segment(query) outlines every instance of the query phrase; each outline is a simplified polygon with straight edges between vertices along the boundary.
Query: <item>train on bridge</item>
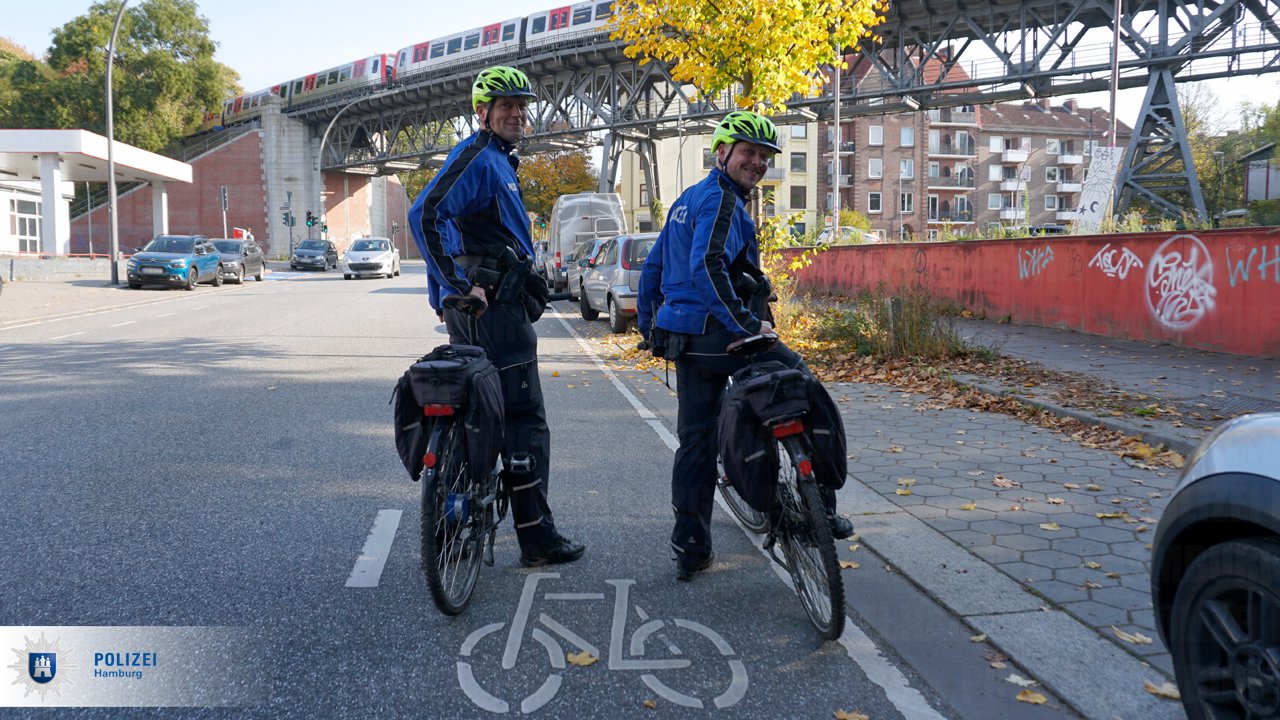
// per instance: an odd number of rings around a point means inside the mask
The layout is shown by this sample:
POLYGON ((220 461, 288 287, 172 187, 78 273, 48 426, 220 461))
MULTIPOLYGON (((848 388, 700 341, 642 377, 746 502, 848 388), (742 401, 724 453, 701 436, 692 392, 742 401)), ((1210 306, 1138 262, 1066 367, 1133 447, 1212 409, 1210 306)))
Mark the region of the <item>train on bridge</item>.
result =
POLYGON ((394 53, 371 55, 339 66, 318 71, 225 101, 220 112, 207 112, 199 132, 208 131, 249 120, 257 116, 271 96, 279 97, 287 108, 299 102, 359 90, 365 91, 388 86, 450 64, 484 54, 493 54, 514 50, 520 53, 556 43, 579 34, 596 31, 608 24, 612 14, 612 0, 591 0, 507 20, 407 46, 394 53))

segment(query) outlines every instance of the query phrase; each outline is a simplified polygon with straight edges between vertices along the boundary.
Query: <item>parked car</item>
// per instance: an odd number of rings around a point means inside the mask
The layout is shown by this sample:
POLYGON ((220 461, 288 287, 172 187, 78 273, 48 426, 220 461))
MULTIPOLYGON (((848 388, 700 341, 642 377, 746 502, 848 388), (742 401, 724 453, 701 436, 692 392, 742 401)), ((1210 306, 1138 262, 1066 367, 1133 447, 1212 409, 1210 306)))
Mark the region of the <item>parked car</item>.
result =
POLYGON ((258 281, 264 280, 266 269, 266 260, 259 246, 253 240, 220 238, 211 241, 218 250, 221 258, 222 277, 228 280, 242 285, 246 276, 252 276, 258 281))
POLYGON ((534 248, 533 269, 535 273, 543 277, 547 277, 547 251, 548 245, 547 241, 543 240, 534 242, 534 248))
POLYGON ((339 258, 335 245, 331 242, 326 240, 303 240, 295 248, 290 259, 290 269, 299 269, 318 268, 326 272, 330 267, 338 268, 339 258))
POLYGON ((579 295, 580 311, 585 320, 595 320, 601 311, 607 313, 611 330, 616 333, 626 332, 627 324, 635 318, 639 281, 642 267, 646 258, 656 241, 658 232, 618 236, 603 243, 582 274, 581 290, 579 295))
POLYGON ((615 236, 627 232, 626 220, 620 196, 615 193, 601 193, 590 192, 559 196, 552 209, 547 229, 547 248, 544 254, 546 279, 556 293, 567 289, 573 293, 576 288, 569 282, 568 275, 574 266, 569 257, 577 246, 587 239, 615 236))
POLYGON ((567 269, 565 274, 566 282, 566 287, 572 299, 580 298, 581 276, 589 261, 594 258, 600 248, 608 238, 596 237, 578 243, 565 261, 567 269))
POLYGON ((1151 594, 1158 630, 1170 652, 1184 707, 1190 719, 1276 717, 1280 699, 1280 412, 1241 416, 1224 424, 1204 440, 1188 461, 1158 524, 1152 547, 1151 594))
POLYGON ((389 238, 363 238, 353 242, 344 255, 343 266, 344 280, 367 276, 374 277, 382 275, 389 279, 400 274, 400 253, 389 238))
POLYGON ((137 289, 145 285, 179 286, 191 291, 200 282, 209 282, 215 286, 221 286, 223 277, 219 250, 206 237, 198 235, 161 235, 155 237, 131 256, 127 263, 127 281, 130 288, 137 289))

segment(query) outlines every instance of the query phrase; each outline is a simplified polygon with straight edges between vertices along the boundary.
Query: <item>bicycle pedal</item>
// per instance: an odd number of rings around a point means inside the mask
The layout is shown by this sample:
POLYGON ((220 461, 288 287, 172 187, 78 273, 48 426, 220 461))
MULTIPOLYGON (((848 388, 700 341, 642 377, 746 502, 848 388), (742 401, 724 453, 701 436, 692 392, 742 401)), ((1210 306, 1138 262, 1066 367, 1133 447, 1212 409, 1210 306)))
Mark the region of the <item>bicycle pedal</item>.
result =
POLYGON ((507 470, 512 473, 519 473, 523 474, 532 473, 535 468, 536 463, 532 455, 526 452, 516 452, 511 455, 507 463, 507 470))

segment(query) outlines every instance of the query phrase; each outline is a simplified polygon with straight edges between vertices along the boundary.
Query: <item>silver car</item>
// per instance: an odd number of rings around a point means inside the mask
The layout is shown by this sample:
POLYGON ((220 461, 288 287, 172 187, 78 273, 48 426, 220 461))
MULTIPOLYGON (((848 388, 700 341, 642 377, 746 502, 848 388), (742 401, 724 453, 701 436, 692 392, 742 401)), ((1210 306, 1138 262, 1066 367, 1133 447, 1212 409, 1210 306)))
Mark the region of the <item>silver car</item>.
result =
POLYGON ((389 238, 363 238, 354 241, 345 253, 342 266, 344 279, 349 280, 355 278, 384 276, 388 279, 400 275, 400 252, 389 238))
POLYGON ((636 317, 636 305, 641 269, 647 256, 658 238, 658 232, 618 236, 605 241, 591 258, 584 260, 586 264, 582 271, 579 296, 580 312, 585 320, 596 320, 601 312, 607 313, 611 330, 616 333, 626 332, 628 324, 636 317))

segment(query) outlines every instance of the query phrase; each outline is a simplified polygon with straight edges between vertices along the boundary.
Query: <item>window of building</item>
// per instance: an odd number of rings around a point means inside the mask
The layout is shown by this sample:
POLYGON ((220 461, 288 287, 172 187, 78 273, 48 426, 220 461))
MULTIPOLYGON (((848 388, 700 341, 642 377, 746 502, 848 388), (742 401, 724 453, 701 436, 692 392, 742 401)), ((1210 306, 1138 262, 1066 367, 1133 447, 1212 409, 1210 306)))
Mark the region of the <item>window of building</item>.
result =
POLYGON ((884 144, 883 133, 883 125, 869 125, 869 136, 868 143, 872 146, 881 146, 884 144))
POLYGON ((927 237, 929 241, 937 241, 939 237, 939 231, 934 229, 927 230, 927 237))
POLYGON ((1005 148, 1003 136, 991 136, 989 139, 989 151, 993 153, 1002 153, 1005 148))
POLYGON ((900 179, 910 179, 914 178, 914 159, 902 159, 900 162, 900 179))
POLYGON ((868 178, 883 178, 883 158, 868 158, 868 178))
POLYGON ((802 139, 807 138, 807 126, 802 124, 800 125, 794 125, 790 126, 790 137, 794 139, 802 139))
POLYGON ((715 167, 716 157, 715 153, 708 148, 703 148, 702 153, 702 168, 708 170, 715 167))
POLYGON ((905 214, 914 212, 914 193, 907 191, 900 194, 900 212, 905 214))
POLYGON ((988 166, 989 170, 989 181, 997 182, 1003 179, 1003 173, 1002 166, 994 162, 988 166))
POLYGON ((968 196, 957 196, 954 202, 954 208, 957 218, 967 218, 972 214, 972 210, 968 196))
POLYGON ((990 193, 988 196, 988 210, 998 210, 1004 207, 1004 198, 1002 194, 996 193, 990 193))
POLYGON ((941 168, 939 162, 932 161, 928 163, 928 177, 932 178, 936 178, 940 177, 941 168))
POLYGON ((647 184, 641 183, 639 186, 639 201, 641 205, 647 207, 650 202, 647 184))
POLYGON ((1055 166, 1045 167, 1045 181, 1051 183, 1059 182, 1059 168, 1055 166))
POLYGON ((882 194, 879 192, 870 192, 868 195, 868 213, 882 213, 882 194))
POLYGON ((794 185, 790 187, 790 208, 793 210, 802 210, 807 208, 807 188, 802 185, 794 185))
POLYGON ((793 225, 793 234, 797 236, 803 236, 807 229, 807 224, 802 222, 798 222, 793 225))
POLYGON ((908 126, 900 127, 900 146, 905 147, 910 147, 914 146, 914 127, 908 126))
POLYGON ((802 173, 807 172, 807 154, 803 152, 793 152, 790 156, 790 168, 791 172, 802 173))
POLYGON ((41 203, 35 201, 15 199, 10 201, 11 209, 11 234, 18 238, 18 252, 38 252, 41 227, 41 203))
POLYGON ((1044 198, 1044 209, 1052 211, 1058 209, 1059 204, 1058 201, 1058 197, 1054 195, 1046 195, 1044 198))
POLYGON ((1100 146, 1100 142, 1091 140, 1087 140, 1083 142, 1084 156, 1092 156, 1094 148, 1100 146))
POLYGON ((1060 153, 1061 145, 1059 139, 1046 139, 1045 152, 1049 155, 1056 155, 1060 153))

